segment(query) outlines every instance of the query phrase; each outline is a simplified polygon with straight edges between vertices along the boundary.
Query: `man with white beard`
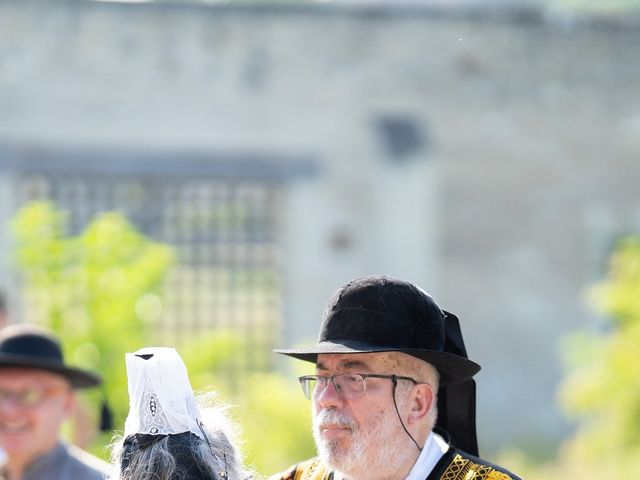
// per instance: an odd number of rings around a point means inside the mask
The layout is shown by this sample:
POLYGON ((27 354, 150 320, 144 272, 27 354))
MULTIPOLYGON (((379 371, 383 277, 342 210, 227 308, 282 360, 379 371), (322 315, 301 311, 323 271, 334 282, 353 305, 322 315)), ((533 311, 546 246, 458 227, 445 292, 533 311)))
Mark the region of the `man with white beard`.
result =
POLYGON ((316 363, 316 374, 299 378, 304 393, 312 402, 314 436, 319 456, 297 464, 282 473, 272 476, 272 480, 520 480, 505 469, 478 458, 475 424, 475 384, 472 378, 481 366, 468 360, 457 318, 441 309, 428 294, 409 282, 382 276, 355 279, 339 289, 331 299, 325 311, 317 344, 313 348, 280 350, 275 352, 316 363))

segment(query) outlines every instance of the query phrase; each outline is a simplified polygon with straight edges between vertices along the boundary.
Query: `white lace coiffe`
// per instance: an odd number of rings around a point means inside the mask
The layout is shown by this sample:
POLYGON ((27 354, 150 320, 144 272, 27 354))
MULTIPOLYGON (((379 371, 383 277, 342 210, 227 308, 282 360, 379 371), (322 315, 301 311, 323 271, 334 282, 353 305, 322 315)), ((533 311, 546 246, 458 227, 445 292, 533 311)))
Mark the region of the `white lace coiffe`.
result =
POLYGON ((137 433, 156 435, 164 435, 191 432, 206 441, 201 428, 201 420, 186 368, 179 354, 174 348, 162 347, 148 347, 125 355, 128 383, 130 409, 125 424, 124 438, 137 433))

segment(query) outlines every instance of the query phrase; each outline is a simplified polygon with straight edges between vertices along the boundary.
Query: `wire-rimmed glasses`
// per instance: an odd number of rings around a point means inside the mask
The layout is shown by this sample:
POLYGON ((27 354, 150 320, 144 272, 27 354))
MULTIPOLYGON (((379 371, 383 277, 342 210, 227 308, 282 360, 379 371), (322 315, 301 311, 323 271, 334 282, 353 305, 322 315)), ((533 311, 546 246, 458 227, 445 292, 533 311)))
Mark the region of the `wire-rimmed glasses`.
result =
POLYGON ((7 401, 11 401, 22 408, 34 408, 39 406, 45 402, 49 398, 68 389, 62 386, 53 386, 55 387, 41 388, 30 388, 20 391, 15 391, 0 389, 0 405, 4 405, 7 401))
POLYGON ((330 380, 336 390, 343 399, 350 400, 360 398, 364 396, 366 392, 366 382, 367 378, 376 378, 402 380, 408 380, 415 384, 419 383, 414 379, 409 377, 394 375, 372 374, 365 374, 346 373, 331 376, 315 375, 307 375, 299 377, 299 381, 306 399, 312 399, 325 389, 330 380))

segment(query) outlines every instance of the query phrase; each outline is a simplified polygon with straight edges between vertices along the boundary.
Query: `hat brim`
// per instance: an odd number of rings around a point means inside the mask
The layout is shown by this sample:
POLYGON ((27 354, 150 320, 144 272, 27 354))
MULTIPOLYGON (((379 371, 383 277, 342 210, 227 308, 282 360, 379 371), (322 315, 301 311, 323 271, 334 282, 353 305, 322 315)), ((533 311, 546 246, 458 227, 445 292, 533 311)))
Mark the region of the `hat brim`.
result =
POLYGON ((74 389, 88 388, 100 385, 102 382, 102 378, 94 373, 56 363, 53 363, 49 360, 41 361, 31 358, 27 358, 17 355, 0 354, 0 368, 13 367, 40 370, 58 374, 68 379, 74 389))
POLYGON ((316 363, 318 354, 342 354, 365 353, 399 352, 414 356, 434 366, 440 375, 440 385, 449 385, 459 383, 472 378, 481 368, 478 364, 464 357, 450 353, 423 349, 403 349, 391 346, 384 346, 349 340, 342 341, 323 341, 310 348, 304 349, 277 349, 273 352, 302 360, 316 363))

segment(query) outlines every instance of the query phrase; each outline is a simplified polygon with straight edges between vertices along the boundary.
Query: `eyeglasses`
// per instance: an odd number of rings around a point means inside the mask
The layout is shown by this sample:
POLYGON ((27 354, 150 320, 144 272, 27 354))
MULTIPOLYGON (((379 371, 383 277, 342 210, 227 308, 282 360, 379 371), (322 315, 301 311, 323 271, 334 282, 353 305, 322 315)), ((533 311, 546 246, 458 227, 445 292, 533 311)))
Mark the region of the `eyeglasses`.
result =
POLYGON ((39 406, 47 399, 53 396, 58 392, 62 392, 66 388, 57 386, 44 389, 29 388, 21 391, 0 390, 0 406, 4 405, 7 401, 12 400, 20 407, 25 408, 33 408, 39 406))
POLYGON ((327 386, 330 381, 341 397, 347 400, 357 399, 363 397, 366 393, 366 380, 369 378, 375 378, 401 380, 408 380, 415 384, 419 383, 415 379, 408 377, 393 375, 371 374, 358 374, 347 373, 332 376, 312 375, 307 375, 299 377, 299 381, 306 399, 311 399, 323 391, 327 386))

